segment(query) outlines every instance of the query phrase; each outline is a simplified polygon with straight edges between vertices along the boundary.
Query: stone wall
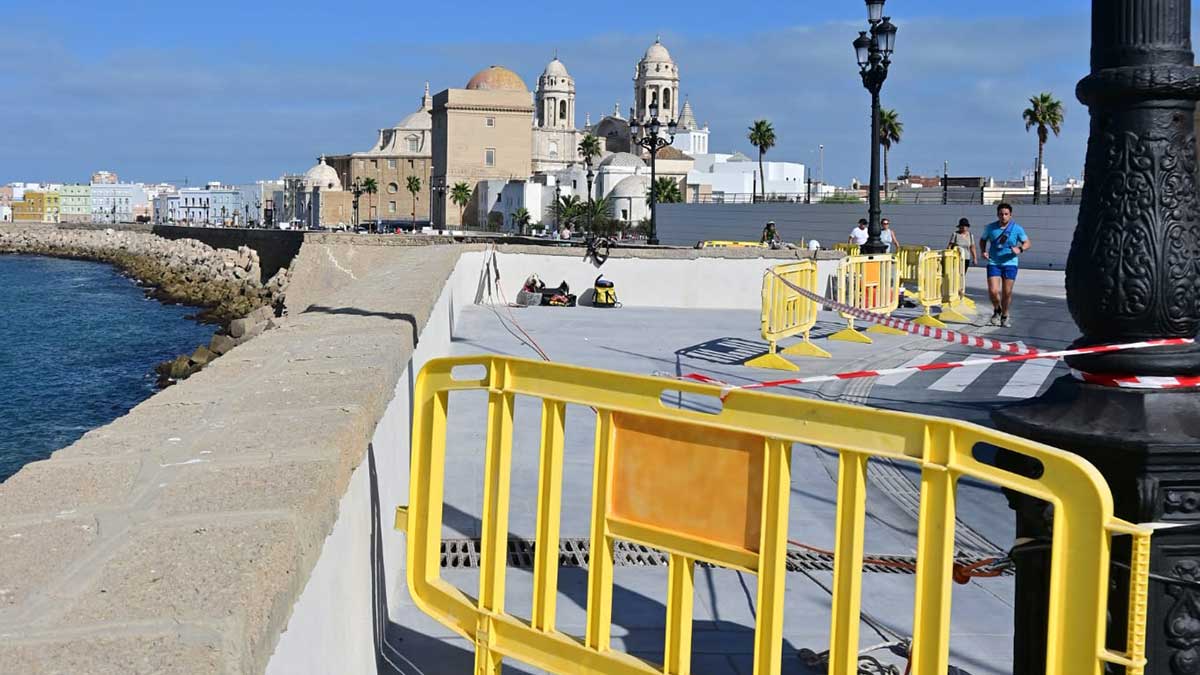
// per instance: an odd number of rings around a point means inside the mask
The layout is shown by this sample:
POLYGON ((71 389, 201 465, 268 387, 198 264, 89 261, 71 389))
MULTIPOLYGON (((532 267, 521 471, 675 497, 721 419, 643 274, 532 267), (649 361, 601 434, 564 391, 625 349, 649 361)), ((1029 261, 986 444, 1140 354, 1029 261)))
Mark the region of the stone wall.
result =
POLYGON ((255 251, 247 247, 231 250, 215 249, 193 239, 169 240, 148 233, 107 230, 67 230, 43 226, 39 227, 7 227, 0 230, 0 253, 32 254, 93 260, 114 264, 141 284, 154 288, 152 294, 159 298, 205 308, 202 317, 224 323, 243 316, 264 305, 275 306, 282 304, 288 273, 284 270, 263 283, 260 261, 255 251))
POLYGON ((205 227, 155 225, 152 230, 154 234, 169 240, 193 239, 214 248, 236 250, 246 247, 254 250, 258 257, 261 272, 260 281, 266 282, 281 270, 289 267, 300 250, 306 235, 304 231, 205 227))

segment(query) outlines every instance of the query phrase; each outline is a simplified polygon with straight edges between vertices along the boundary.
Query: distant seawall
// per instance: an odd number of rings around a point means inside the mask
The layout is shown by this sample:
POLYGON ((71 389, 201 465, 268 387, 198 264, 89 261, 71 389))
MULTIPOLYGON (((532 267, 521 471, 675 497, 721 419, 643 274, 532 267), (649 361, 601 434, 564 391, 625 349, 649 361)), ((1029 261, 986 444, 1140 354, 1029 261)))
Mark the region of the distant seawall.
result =
POLYGON ((212 248, 235 250, 241 247, 247 247, 257 252, 261 273, 260 281, 265 282, 274 276, 279 270, 288 268, 299 252, 304 242, 305 232, 301 231, 231 228, 190 227, 167 225, 156 225, 151 229, 154 234, 169 240, 192 239, 202 242, 212 248))
MULTIPOLYGON (((769 220, 774 220, 784 241, 808 241, 816 238, 826 249, 845 241, 858 219, 867 216, 867 204, 815 204, 761 203, 757 204, 663 204, 658 206, 657 221, 658 234, 663 244, 689 246, 705 240, 759 240, 764 224, 769 220)), ((975 205, 900 205, 883 204, 883 215, 890 219, 901 243, 940 248, 946 246, 956 223, 963 217, 970 219, 973 234, 978 238, 986 224, 995 220, 995 207, 975 205)), ((1028 232, 1032 243, 1032 249, 1021 256, 1022 267, 1064 270, 1078 215, 1078 205, 1016 205, 1014 217, 1028 232)))

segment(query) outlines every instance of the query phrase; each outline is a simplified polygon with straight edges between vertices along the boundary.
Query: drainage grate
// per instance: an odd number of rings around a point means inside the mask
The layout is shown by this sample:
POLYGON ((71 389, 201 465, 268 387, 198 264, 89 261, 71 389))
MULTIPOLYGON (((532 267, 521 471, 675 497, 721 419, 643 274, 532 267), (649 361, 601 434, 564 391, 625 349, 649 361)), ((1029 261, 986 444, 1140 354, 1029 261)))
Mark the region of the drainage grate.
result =
MULTIPOLYGON (((477 568, 480 560, 480 539, 445 539, 441 546, 441 567, 446 568, 477 568)), ((667 553, 638 544, 619 540, 614 545, 614 563, 619 566, 667 566, 669 559, 667 553)), ((832 555, 817 552, 790 550, 787 554, 787 568, 789 572, 832 572, 834 567, 832 555)), ((871 561, 863 565, 864 572, 912 575, 916 557, 893 555, 870 555, 871 561)), ((560 540, 559 567, 587 568, 589 560, 589 540, 581 538, 565 538, 560 540)), ((508 567, 533 568, 536 543, 528 539, 513 537, 508 540, 508 567)), ((976 556, 958 556, 957 561, 963 564, 969 564, 982 559, 976 556)))

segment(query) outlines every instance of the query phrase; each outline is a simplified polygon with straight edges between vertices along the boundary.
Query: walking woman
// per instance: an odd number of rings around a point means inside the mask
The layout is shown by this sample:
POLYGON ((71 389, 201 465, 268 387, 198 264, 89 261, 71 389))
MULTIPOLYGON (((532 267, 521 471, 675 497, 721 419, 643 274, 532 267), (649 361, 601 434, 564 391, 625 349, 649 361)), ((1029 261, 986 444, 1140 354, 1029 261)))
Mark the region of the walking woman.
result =
POLYGON ((972 265, 977 265, 977 255, 976 248, 973 236, 970 231, 970 224, 968 218, 960 218, 956 231, 952 235, 947 248, 958 247, 964 267, 964 273, 972 265))

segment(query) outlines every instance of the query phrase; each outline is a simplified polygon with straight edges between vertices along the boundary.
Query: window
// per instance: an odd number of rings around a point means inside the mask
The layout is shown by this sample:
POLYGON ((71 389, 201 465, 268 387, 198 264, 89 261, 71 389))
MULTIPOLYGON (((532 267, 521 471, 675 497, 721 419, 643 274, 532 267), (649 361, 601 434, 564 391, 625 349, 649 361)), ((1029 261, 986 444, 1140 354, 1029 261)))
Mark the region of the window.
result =
POLYGON ((663 89, 663 107, 666 111, 670 111, 671 107, 671 92, 670 88, 663 89))
POLYGON ((548 150, 548 154, 550 158, 554 159, 558 158, 559 152, 559 147, 557 142, 553 141, 549 143, 548 150))
POLYGON ((490 116, 485 118, 485 127, 495 127, 495 118, 490 116))
POLYGON ((567 116, 567 104, 565 100, 563 101, 559 101, 559 118, 565 120, 567 116))
POLYGON ((486 166, 490 167, 495 166, 495 152, 496 152, 494 148, 486 148, 484 161, 486 166))
POLYGON ((388 159, 387 161, 387 165, 388 169, 395 169, 397 164, 395 159, 388 159))
POLYGON ((420 137, 416 135, 411 135, 407 137, 407 150, 411 153, 416 153, 420 151, 420 137))
POLYGON ((388 194, 394 194, 398 191, 399 187, 397 183, 392 182, 388 184, 387 188, 388 194))
POLYGON ((389 201, 388 206, 388 212, 392 214, 396 214, 396 202, 394 201, 389 201))
POLYGON ((373 169, 378 169, 378 164, 377 160, 373 159, 371 161, 371 165, 373 169))

